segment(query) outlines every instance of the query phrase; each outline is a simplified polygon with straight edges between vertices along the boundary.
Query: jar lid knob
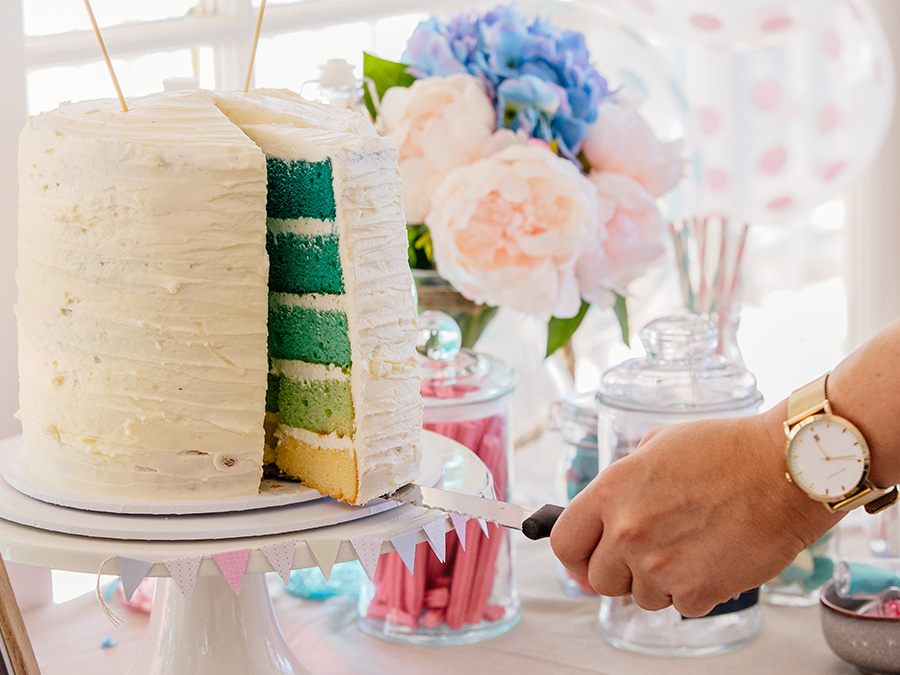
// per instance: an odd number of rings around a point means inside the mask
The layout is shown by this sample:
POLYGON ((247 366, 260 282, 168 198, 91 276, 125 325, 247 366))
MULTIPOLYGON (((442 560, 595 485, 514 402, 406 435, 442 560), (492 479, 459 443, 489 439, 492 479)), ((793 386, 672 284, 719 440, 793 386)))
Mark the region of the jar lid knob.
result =
POLYGON ((449 315, 441 311, 427 310, 419 314, 418 321, 416 348, 418 353, 428 359, 440 361, 451 361, 457 357, 462 345, 462 333, 456 321, 449 315))
POLYGON ((695 314, 683 314, 662 317, 647 324, 640 332, 640 339, 648 355, 653 358, 668 362, 679 361, 693 361, 703 359, 713 354, 718 341, 718 331, 710 322, 695 314))

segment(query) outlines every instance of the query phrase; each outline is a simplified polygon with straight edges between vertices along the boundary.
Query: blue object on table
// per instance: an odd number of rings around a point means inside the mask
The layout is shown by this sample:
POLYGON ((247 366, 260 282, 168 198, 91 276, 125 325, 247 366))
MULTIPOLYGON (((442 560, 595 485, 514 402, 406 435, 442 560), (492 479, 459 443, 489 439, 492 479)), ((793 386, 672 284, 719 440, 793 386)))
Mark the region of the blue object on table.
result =
POLYGON ((318 567, 313 567, 294 570, 290 573, 289 582, 286 588, 290 594, 303 598, 321 600, 341 595, 354 597, 358 596, 366 577, 361 565, 356 561, 347 561, 333 566, 328 581, 318 567))
POLYGON ((859 563, 842 561, 838 564, 835 574, 835 588, 842 595, 870 594, 874 595, 892 586, 900 586, 900 573, 881 566, 859 563))

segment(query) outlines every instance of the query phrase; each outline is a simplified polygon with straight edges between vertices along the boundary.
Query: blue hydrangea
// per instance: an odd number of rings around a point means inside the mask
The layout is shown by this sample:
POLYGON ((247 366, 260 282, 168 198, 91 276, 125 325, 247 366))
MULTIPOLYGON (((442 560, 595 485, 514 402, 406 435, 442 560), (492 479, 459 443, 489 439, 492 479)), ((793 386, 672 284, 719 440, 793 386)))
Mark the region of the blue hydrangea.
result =
POLYGON ((556 28, 548 20, 539 18, 530 21, 511 5, 503 5, 481 14, 461 13, 443 23, 434 18, 421 22, 412 34, 403 58, 416 78, 466 72, 482 80, 497 112, 498 126, 521 130, 548 142, 555 141, 561 154, 573 159, 580 149, 590 123, 595 121, 598 104, 611 94, 607 82, 594 68, 582 34, 556 28))

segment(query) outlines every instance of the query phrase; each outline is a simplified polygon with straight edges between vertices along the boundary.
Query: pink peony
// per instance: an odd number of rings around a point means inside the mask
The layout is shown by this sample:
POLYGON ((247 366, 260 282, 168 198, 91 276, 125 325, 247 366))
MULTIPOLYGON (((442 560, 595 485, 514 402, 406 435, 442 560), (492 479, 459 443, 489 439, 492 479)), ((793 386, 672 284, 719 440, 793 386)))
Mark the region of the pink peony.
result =
POLYGON ((683 172, 682 145, 680 141, 660 142, 635 108, 605 100, 599 107, 596 121, 590 127, 582 149, 593 170, 599 172, 613 172, 633 178, 653 197, 660 197, 677 184, 683 172))
POLYGON ((597 230, 597 190, 573 163, 560 157, 543 145, 513 144, 496 153, 450 172, 434 193, 426 221, 433 237, 436 270, 467 297, 479 303, 508 307, 533 314, 565 318, 574 316, 580 307, 581 301, 575 274, 575 263, 588 233, 597 230))
POLYGON ((469 164, 481 156, 483 146, 494 130, 496 114, 481 82, 470 75, 457 74, 444 77, 433 77, 417 80, 409 87, 392 87, 384 94, 378 114, 378 123, 380 132, 391 137, 398 145, 403 188, 404 207, 408 223, 421 223, 429 210, 430 197, 438 183, 454 168, 469 164))
POLYGON ((577 263, 576 274, 583 298, 590 303, 603 307, 610 307, 615 299, 613 291, 623 294, 627 285, 661 257, 666 249, 664 245, 665 225, 653 197, 637 180, 621 174, 606 172, 592 172, 589 177, 597 190, 601 222, 606 221, 589 239, 577 263))

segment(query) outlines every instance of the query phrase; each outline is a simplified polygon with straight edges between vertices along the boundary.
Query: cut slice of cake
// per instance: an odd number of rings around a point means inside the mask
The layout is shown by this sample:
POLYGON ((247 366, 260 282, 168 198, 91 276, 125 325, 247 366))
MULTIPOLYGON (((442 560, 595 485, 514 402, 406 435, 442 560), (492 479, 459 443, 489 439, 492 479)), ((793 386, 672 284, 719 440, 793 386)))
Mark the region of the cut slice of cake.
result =
POLYGON ((414 349, 416 324, 414 312, 397 311, 409 304, 411 289, 405 251, 405 222, 402 211, 396 146, 382 137, 264 124, 242 126, 242 130, 266 153, 268 170, 269 333, 270 383, 269 414, 277 414, 275 462, 282 471, 327 494, 352 503, 363 503, 415 478, 421 409, 417 360, 414 349))

